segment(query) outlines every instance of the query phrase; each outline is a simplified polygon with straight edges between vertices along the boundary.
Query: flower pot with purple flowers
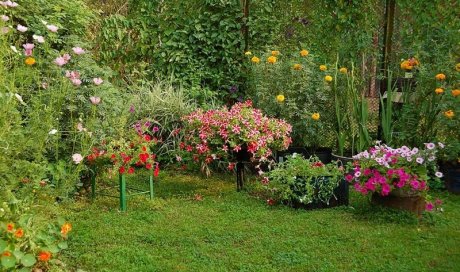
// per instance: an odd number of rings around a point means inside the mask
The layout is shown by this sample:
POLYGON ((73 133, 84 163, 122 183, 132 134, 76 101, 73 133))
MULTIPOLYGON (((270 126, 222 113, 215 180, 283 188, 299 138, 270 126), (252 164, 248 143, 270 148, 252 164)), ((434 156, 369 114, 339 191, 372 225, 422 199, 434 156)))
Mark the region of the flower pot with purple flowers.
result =
POLYGON ((443 175, 437 170, 436 161, 436 154, 439 146, 433 143, 427 143, 423 149, 411 148, 404 146, 397 148, 392 148, 386 145, 377 145, 369 149, 354 156, 354 161, 352 171, 344 177, 354 188, 359 193, 372 196, 372 203, 392 208, 406 210, 414 213, 420 215, 425 209, 430 210, 430 205, 428 193, 429 189, 428 184, 434 180, 438 180, 443 175))

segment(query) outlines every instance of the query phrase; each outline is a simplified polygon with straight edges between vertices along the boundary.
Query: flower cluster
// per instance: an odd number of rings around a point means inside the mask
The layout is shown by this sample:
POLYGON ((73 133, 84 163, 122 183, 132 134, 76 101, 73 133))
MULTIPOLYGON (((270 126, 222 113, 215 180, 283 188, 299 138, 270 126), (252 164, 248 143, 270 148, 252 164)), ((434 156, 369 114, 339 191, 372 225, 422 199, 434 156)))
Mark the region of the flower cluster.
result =
POLYGON ((406 60, 403 60, 400 65, 401 69, 402 69, 406 71, 412 71, 413 69, 418 67, 420 63, 419 62, 416 58, 413 57, 406 60))
POLYGON ((121 174, 134 174, 135 169, 143 168, 154 171, 154 175, 158 177, 159 171, 159 165, 156 161, 156 155, 151 152, 151 148, 158 143, 158 139, 153 136, 158 130, 157 126, 152 126, 152 123, 148 121, 142 122, 138 121, 133 127, 132 133, 127 137, 111 141, 108 143, 104 142, 98 147, 93 147, 92 151, 86 158, 89 165, 99 164, 111 164, 113 169, 121 174))
POLYGON ((354 184, 355 190, 365 195, 374 192, 379 193, 383 196, 387 196, 394 190, 398 190, 413 195, 425 195, 429 188, 428 184, 429 178, 442 178, 442 173, 436 171, 436 158, 437 148, 444 148, 443 144, 426 143, 424 149, 412 148, 405 146, 395 149, 385 145, 377 145, 373 147, 368 151, 361 152, 354 157, 355 161, 353 171, 345 176, 347 181, 354 184), (435 177, 430 177, 430 173, 431 169, 435 169, 434 174, 435 177))
POLYGON ((208 111, 198 110, 182 118, 186 123, 187 135, 184 142, 179 145, 182 149, 192 153, 195 161, 202 159, 208 164, 217 159, 226 158, 233 152, 239 152, 244 148, 255 157, 265 161, 272 153, 272 149, 277 150, 284 150, 290 145, 291 141, 290 134, 292 129, 290 125, 285 121, 264 116, 260 110, 252 108, 252 101, 245 101, 247 102, 234 104, 230 109, 224 108, 217 110, 210 110, 208 111))

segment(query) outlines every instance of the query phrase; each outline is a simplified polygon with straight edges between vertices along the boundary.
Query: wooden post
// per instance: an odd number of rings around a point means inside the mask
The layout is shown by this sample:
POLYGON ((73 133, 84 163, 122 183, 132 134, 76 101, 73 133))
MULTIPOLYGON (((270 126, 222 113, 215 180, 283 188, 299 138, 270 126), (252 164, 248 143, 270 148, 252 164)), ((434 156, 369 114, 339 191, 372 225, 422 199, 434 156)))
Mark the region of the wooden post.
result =
MULTIPOLYGON (((387 76, 389 65, 389 58, 391 57, 392 41, 393 32, 394 26, 394 22, 395 4, 396 6, 395 0, 386 0, 385 22, 384 33, 384 41, 383 39, 384 45, 382 51, 382 55, 381 72, 383 73, 383 77, 386 78, 387 76)), ((380 93, 383 94, 386 90, 385 85, 386 87, 386 81, 385 79, 381 81, 380 88, 380 93)))
POLYGON ((244 50, 245 52, 249 50, 249 27, 248 22, 249 18, 249 14, 250 0, 241 0, 241 5, 242 3, 244 17, 243 18, 244 22, 243 23, 242 29, 244 37, 244 50))
POLYGON ((90 174, 91 176, 91 196, 94 201, 96 194, 96 169, 94 166, 91 170, 90 174))

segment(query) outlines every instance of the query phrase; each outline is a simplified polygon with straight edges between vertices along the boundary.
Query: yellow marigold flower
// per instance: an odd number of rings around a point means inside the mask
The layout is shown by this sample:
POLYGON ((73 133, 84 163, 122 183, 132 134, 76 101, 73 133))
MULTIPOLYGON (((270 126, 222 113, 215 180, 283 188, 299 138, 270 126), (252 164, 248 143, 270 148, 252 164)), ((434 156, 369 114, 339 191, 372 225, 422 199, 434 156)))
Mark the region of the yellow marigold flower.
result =
POLYGON ((35 64, 36 62, 36 61, 33 57, 29 57, 25 59, 25 64, 31 66, 35 64))
POLYGON ((310 52, 304 49, 300 51, 300 55, 303 57, 306 57, 309 53, 310 52))
POLYGON ((285 98, 284 95, 280 94, 276 96, 276 100, 281 103, 284 102, 285 98))
POLYGON ((454 89, 456 90, 452 90, 451 92, 454 97, 456 97, 460 95, 460 90, 458 89, 454 89))
POLYGON ((339 73, 340 72, 344 74, 347 74, 348 71, 346 67, 343 67, 339 69, 339 73))
POLYGON ((460 63, 457 63, 456 66, 456 71, 459 71, 460 73, 460 63))
POLYGON ((65 236, 69 232, 72 230, 72 225, 70 223, 66 223, 62 225, 61 230, 61 234, 65 236))
POLYGON ((269 63, 273 64, 277 62, 277 58, 275 56, 271 56, 267 59, 268 63, 269 63))
POLYGON ((441 73, 439 75, 438 73, 435 77, 437 80, 442 81, 446 79, 446 75, 441 73))
POLYGON ((293 67, 294 70, 301 70, 302 69, 302 65, 300 64, 294 64, 293 67))
POLYGON ((435 91, 436 94, 440 94, 444 93, 444 89, 440 88, 436 88, 435 91))
POLYGON ((320 119, 320 114, 318 113, 313 113, 311 117, 312 117, 312 119, 316 121, 320 119))
POLYGON ((247 56, 249 56, 253 54, 249 51, 246 51, 245 54, 247 56))
POLYGON ((255 56, 251 58, 251 60, 252 62, 257 64, 258 62, 259 64, 260 60, 258 57, 255 56))
POLYGON ((272 51, 271 52, 272 56, 278 56, 280 53, 280 51, 276 50, 272 51))
POLYGON ((451 118, 455 116, 455 114, 453 110, 449 110, 445 112, 444 111, 444 115, 448 118, 451 118))
POLYGON ((332 82, 333 78, 334 77, 327 75, 327 77, 326 75, 324 79, 326 80, 324 81, 331 82, 332 82))
POLYGON ((325 65, 320 65, 319 69, 322 71, 326 71, 327 70, 327 66, 325 65))

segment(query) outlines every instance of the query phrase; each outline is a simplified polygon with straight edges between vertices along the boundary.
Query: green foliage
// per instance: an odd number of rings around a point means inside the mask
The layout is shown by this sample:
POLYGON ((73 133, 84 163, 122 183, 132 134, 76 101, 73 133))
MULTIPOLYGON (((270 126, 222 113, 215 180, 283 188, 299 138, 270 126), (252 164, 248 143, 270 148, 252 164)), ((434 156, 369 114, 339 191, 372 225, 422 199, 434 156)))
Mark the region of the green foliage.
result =
MULTIPOLYGON (((116 14, 103 19, 99 39, 100 47, 98 51, 101 61, 110 65, 122 75, 127 78, 138 75, 145 76, 151 79, 155 77, 166 78, 173 77, 175 82, 183 84, 189 88, 191 96, 204 104, 207 98, 202 96, 202 92, 193 92, 193 88, 216 91, 224 90, 233 85, 240 85, 242 79, 241 72, 242 41, 240 32, 241 28, 241 10, 237 1, 211 1, 130 1, 128 14, 124 16, 116 14)), ((216 95, 221 98, 225 97, 226 92, 217 92, 216 95)))
POLYGON ((331 109, 332 105, 331 100, 332 96, 330 87, 324 78, 330 71, 323 72, 319 70, 320 64, 314 56, 310 55, 302 57, 299 50, 294 51, 282 52, 276 58, 276 63, 272 64, 267 61, 271 53, 251 52, 254 56, 260 58, 260 63, 254 63, 249 59, 253 56, 248 56, 247 63, 250 74, 248 78, 248 95, 253 99, 255 106, 262 109, 268 116, 284 119, 293 126, 293 146, 305 146, 313 148, 323 146, 330 146, 334 144, 331 140, 333 137, 334 113, 331 109), (320 120, 312 120, 313 113, 320 113, 320 120), (278 95, 283 95, 285 100, 281 101, 276 100, 278 95))
POLYGON ((334 192, 343 176, 343 174, 339 169, 336 164, 330 164, 324 165, 316 158, 305 159, 300 155, 293 155, 284 162, 279 164, 276 168, 267 174, 268 182, 266 190, 272 193, 275 199, 291 205, 300 203, 301 204, 318 203, 320 202, 328 204, 330 199, 334 197, 334 192))
POLYGON ((68 232, 70 232, 72 227, 61 218, 51 221, 41 215, 35 210, 31 209, 30 197, 19 200, 9 193, 4 191, 0 193, 4 202, 0 203, 0 253, 1 265, 2 271, 20 271, 31 271, 32 268, 47 268, 51 267, 62 268, 63 263, 58 260, 58 256, 61 251, 68 248, 67 239, 68 232), (40 260, 40 254, 44 252, 51 253, 51 257, 49 261, 40 260))

